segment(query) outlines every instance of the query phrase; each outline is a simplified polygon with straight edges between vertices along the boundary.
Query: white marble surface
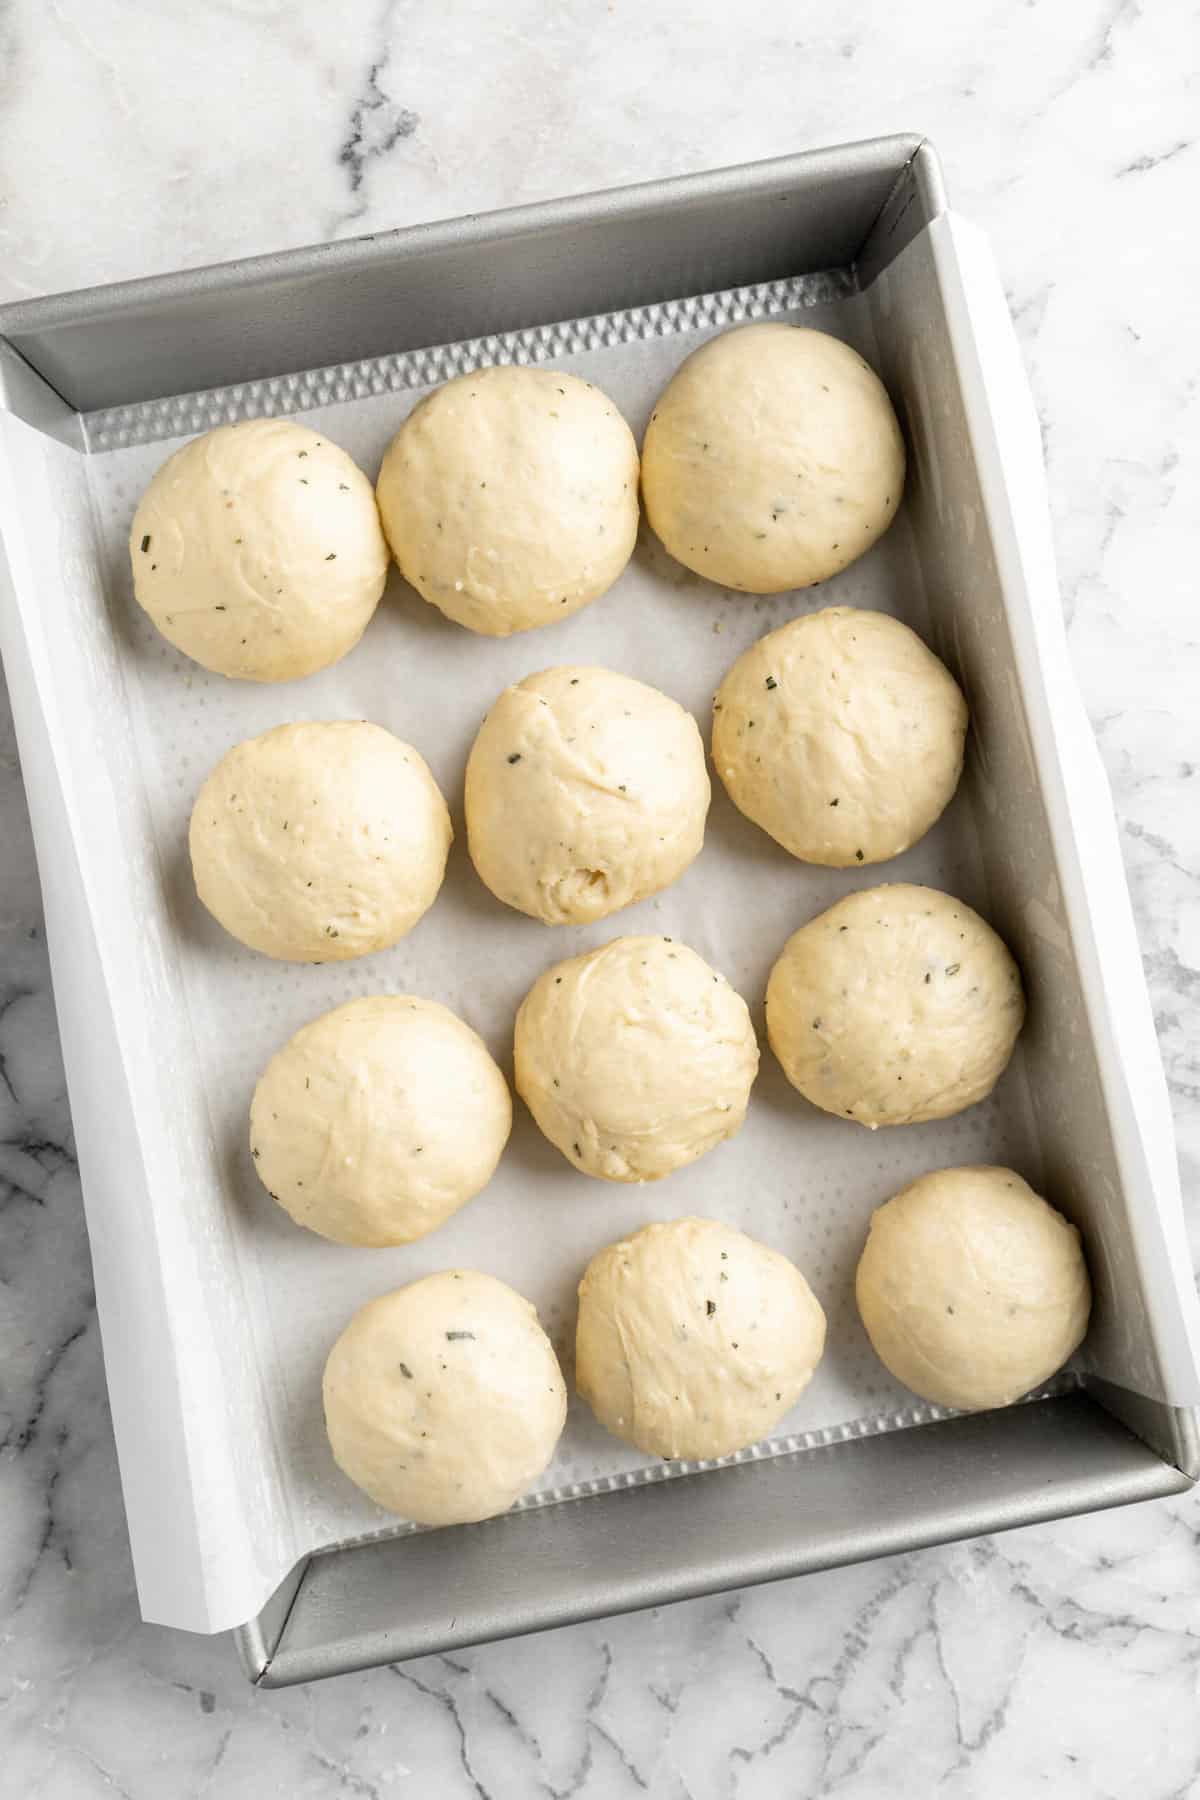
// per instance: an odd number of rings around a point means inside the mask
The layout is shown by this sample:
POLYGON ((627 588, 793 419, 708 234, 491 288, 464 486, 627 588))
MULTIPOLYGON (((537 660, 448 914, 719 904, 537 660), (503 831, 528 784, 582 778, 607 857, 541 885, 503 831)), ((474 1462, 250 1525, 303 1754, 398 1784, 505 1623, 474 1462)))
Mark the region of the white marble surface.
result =
MULTIPOLYGON (((941 150, 954 203, 989 229, 1008 286, 1043 424, 1073 655, 1112 781, 1173 1100, 1184 1176, 1200 1235, 1200 830, 1196 786, 1200 630, 1194 592, 1200 413, 1197 85, 1200 36, 1193 0, 1008 0, 895 9, 860 0, 769 1, 719 12, 674 0, 341 0, 333 10, 312 0, 10 0, 0 10, 0 297, 8 298, 897 129, 926 130, 941 150)), ((139 1624, 132 1590, 28 828, 11 727, 0 700, 0 1791, 27 1800, 182 1800, 568 1796, 749 1796, 930 1794, 1155 1800, 1200 1793, 1200 1511, 1192 1500, 1135 1509, 273 1695, 249 1690, 225 1641, 189 1639, 139 1624)))

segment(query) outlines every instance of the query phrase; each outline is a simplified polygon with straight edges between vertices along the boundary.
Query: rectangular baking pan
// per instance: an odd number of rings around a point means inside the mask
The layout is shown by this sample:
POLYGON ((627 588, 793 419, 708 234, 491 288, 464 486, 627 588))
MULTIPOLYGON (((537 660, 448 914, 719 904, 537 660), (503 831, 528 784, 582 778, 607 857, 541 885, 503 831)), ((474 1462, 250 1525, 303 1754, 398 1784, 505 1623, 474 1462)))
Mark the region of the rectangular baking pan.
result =
MULTIPOLYGON (((1097 1292, 1090 1362, 1046 1397, 997 1413, 884 1431, 835 1432, 811 1448, 690 1475, 611 1486, 474 1525, 334 1548, 304 1559, 236 1638, 251 1679, 272 1686, 1183 1490, 1198 1474, 1194 1330, 1166 1098, 1104 776, 1069 672, 1053 569, 1037 428, 999 284, 981 239, 947 211, 936 156, 919 137, 895 137, 696 176, 0 308, 0 400, 8 413, 87 456, 112 444, 156 402, 178 430, 190 430, 189 393, 275 377, 274 410, 286 411, 293 377, 378 357, 830 270, 868 300, 886 379, 910 436, 908 500, 930 597, 930 640, 967 687, 978 746, 966 776, 985 838, 990 914, 1023 963, 1032 997, 1024 1050, 1052 1192, 1085 1229, 1097 1292)), ((81 1135, 80 1154, 105 1344, 147 1342, 166 1294, 111 1238, 110 1198, 121 1184, 153 1179, 138 1157, 138 1092, 128 1069, 128 996, 113 997, 90 871, 71 856, 72 816, 87 775, 55 758, 47 718, 70 698, 65 673, 48 665, 22 588, 23 525, 0 493, 7 568, 0 565, 0 631, 39 856, 64 1053, 75 1112, 106 1125, 81 1135)), ((140 1587, 173 1552, 170 1522, 155 1515, 155 1470, 187 1452, 168 1383, 114 1381, 110 1349, 111 1399, 140 1587)), ((61 501, 87 512, 83 485, 61 501)))

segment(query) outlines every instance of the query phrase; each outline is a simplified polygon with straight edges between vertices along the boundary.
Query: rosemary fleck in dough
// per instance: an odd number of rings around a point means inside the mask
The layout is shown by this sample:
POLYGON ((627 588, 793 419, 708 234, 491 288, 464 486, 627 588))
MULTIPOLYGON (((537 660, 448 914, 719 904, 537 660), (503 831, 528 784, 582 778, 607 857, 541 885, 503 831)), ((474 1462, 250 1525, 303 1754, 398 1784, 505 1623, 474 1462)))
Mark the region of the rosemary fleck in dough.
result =
POLYGON ((192 867, 200 899, 224 928, 248 947, 280 960, 311 963, 350 959, 390 946, 413 927, 438 894, 453 833, 446 805, 425 762, 417 751, 374 723, 338 721, 282 725, 236 746, 224 756, 203 785, 192 811, 189 839, 192 867))
POLYGON ((912 1183, 875 1212, 856 1276, 856 1297, 863 1322, 878 1356, 896 1378, 928 1401, 973 1411, 1008 1405, 1052 1376, 1084 1340, 1092 1293, 1077 1229, 1009 1168, 965 1166, 934 1171, 912 1183))
POLYGON ((732 1135, 742 1126, 758 1064, 758 1049, 748 1009, 735 990, 688 947, 659 937, 625 937, 548 969, 529 991, 516 1017, 515 1084, 545 1136, 583 1173, 618 1182, 655 1181, 690 1163, 732 1135))
POLYGON ((500 695, 480 729, 466 768, 466 810, 469 851, 481 879, 501 901, 548 924, 595 920, 661 890, 681 875, 702 849, 710 792, 702 740, 692 716, 665 694, 629 677, 600 668, 565 667, 535 673, 500 695))
POLYGON ((479 1521, 504 1511, 536 1482, 551 1460, 565 1421, 566 1390, 556 1356, 530 1302, 490 1275, 463 1270, 437 1273, 368 1303, 356 1313, 331 1350, 322 1381, 326 1424, 332 1452, 342 1471, 379 1505, 422 1524, 441 1525, 479 1521))
POLYGON ((129 541, 136 599, 168 641, 209 670, 234 678, 275 683, 304 676, 336 662, 358 642, 384 590, 389 558, 371 485, 345 451, 317 432, 285 420, 255 420, 217 428, 183 446, 160 467, 136 510, 129 541))
POLYGON ((633 435, 612 401, 592 384, 554 370, 506 365, 456 377, 418 404, 398 432, 382 463, 377 493, 387 539, 406 580, 449 618, 477 632, 501 637, 565 618, 605 592, 622 572, 633 550, 638 524, 638 455, 633 435))
POLYGON ((255 1171, 273 1197, 296 1222, 336 1242, 366 1246, 403 1245, 434 1231, 490 1181, 510 1133, 512 1112, 507 1084, 479 1036, 445 1006, 415 996, 377 995, 354 1000, 322 1015, 298 1031, 269 1062, 257 1084, 251 1109, 250 1132, 255 1171))
POLYGON ((607 1429, 646 1453, 667 1458, 702 1459, 729 1455, 765 1437, 795 1402, 810 1380, 825 1347, 825 1316, 803 1276, 787 1257, 712 1219, 684 1218, 643 1228, 629 1239, 609 1246, 591 1260, 579 1288, 576 1361, 577 1389, 607 1429))
POLYGON ((762 638, 732 664, 714 701, 713 760, 735 806, 798 859, 835 868, 877 863, 899 855, 922 837, 949 803, 961 774, 968 711, 959 687, 942 663, 905 624, 880 612, 838 606, 796 619, 762 638))
POLYGON ((905 471, 904 440, 885 388, 869 365, 847 344, 824 333, 783 323, 759 323, 720 334, 689 356, 658 400, 643 443, 642 488, 649 522, 669 552, 688 568, 726 587, 765 594, 810 586, 839 572, 869 549, 890 524, 900 503, 905 471))
POLYGON ((985 1098, 1007 1065, 1024 1018, 1024 999, 1018 968, 999 936, 969 907, 949 894, 917 885, 891 884, 850 894, 792 934, 772 970, 766 992, 768 1038, 790 1083, 815 1105, 873 1128, 949 1117, 985 1098))

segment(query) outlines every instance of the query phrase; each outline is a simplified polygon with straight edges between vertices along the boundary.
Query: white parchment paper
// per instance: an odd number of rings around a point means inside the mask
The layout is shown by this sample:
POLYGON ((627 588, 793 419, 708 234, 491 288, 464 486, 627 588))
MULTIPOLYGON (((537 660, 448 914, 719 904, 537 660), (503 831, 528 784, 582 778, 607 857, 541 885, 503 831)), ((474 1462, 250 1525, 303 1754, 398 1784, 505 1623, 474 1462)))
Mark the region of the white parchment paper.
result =
MULTIPOLYGON (((695 713, 707 740, 711 695, 727 666, 753 639, 799 612, 836 602, 883 608, 921 629, 925 604, 904 514, 871 554, 823 588, 761 600, 727 592, 681 570, 645 532, 627 572, 609 594, 565 623, 499 642, 450 625, 395 576, 362 643, 338 667, 289 686, 254 686, 207 675, 161 639, 132 601, 125 537, 143 486, 182 436, 96 452, 86 462, 108 612, 89 623, 115 641, 143 787, 122 809, 122 833, 151 869, 171 946, 161 977, 164 1114, 153 1128, 175 1138, 181 1170, 170 1223, 195 1251, 193 1277, 208 1290, 218 1372, 205 1374, 189 1422, 201 1462, 208 1419, 213 1429, 213 1481, 252 1495, 253 1574, 222 1583, 220 1533, 203 1550, 227 1623, 250 1616, 304 1552, 396 1526, 340 1476, 325 1445, 319 1379, 329 1344, 364 1300, 441 1267, 481 1267, 534 1300, 571 1379, 575 1283, 590 1255, 643 1223, 691 1213, 721 1217, 788 1254, 802 1267, 830 1318, 827 1354, 814 1380, 773 1441, 782 1448, 851 1423, 927 1416, 875 1361, 853 1308, 852 1275, 871 1209, 919 1172, 954 1162, 1006 1162, 1040 1182, 1020 1053, 991 1099, 956 1120, 874 1134, 811 1109, 786 1084, 766 1044, 761 1002, 769 967, 792 929, 846 892, 885 880, 926 881, 982 905, 977 835, 962 795, 921 845, 879 870, 832 872, 798 864, 737 814, 716 780, 705 851, 685 877, 663 894, 591 927, 550 929, 505 908, 479 884, 466 854, 460 799, 465 758, 481 719, 503 686, 552 663, 602 664, 662 687, 695 713), (406 991, 442 1000, 475 1027, 510 1074, 512 1020, 522 995, 547 964, 630 932, 662 932, 689 944, 728 976, 749 1001, 764 1054, 747 1124, 735 1140, 663 1182, 637 1189, 577 1175, 542 1137, 518 1101, 512 1140, 492 1185, 435 1235, 403 1250, 359 1251, 333 1246, 293 1225, 259 1186, 248 1150, 247 1108, 259 1069, 298 1026, 353 995, 406 991), (231 744, 287 720, 370 717, 421 749, 447 797, 457 830, 444 890, 429 915, 393 950, 349 964, 294 968, 236 945, 197 902, 185 844, 192 799, 209 769, 231 744)), ((643 316, 639 332, 580 331, 554 339, 549 360, 604 387, 640 436, 655 396, 685 355, 713 331, 761 310, 839 333, 875 360, 863 303, 809 281, 643 316)), ((378 391, 299 412, 374 475, 386 444, 426 387, 394 391, 378 391)), ((603 1431, 574 1399, 559 1451, 544 1481, 549 1496, 650 1466, 603 1431)), ((215 421, 212 405, 170 403, 194 430, 215 421)), ((227 417, 258 409, 253 389, 230 397, 227 417)), ((521 352, 499 344, 479 360, 521 352)), ((470 352, 435 371, 471 364, 470 352)))

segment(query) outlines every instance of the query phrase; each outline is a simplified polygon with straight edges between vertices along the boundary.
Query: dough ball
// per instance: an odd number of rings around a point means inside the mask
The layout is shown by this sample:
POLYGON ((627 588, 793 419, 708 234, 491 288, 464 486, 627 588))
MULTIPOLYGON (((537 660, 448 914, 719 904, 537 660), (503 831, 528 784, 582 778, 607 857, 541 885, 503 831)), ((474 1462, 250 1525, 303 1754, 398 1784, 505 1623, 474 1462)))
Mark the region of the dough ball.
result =
POLYGON ((663 889, 684 872, 702 848, 710 791, 702 740, 692 716, 666 695, 638 681, 604 669, 566 667, 533 674, 499 696, 476 738, 466 772, 466 814, 470 854, 481 879, 501 901, 549 924, 596 920, 663 889))
POLYGON ((201 901, 228 932, 248 946, 280 960, 317 963, 354 958, 392 945, 415 925, 438 894, 453 833, 445 802, 418 751, 367 721, 284 724, 236 746, 224 756, 203 785, 192 812, 189 840, 193 872, 201 901))
POLYGON ((822 1355, 826 1317, 799 1270, 785 1256, 710 1218, 685 1218, 645 1227, 629 1239, 609 1246, 591 1260, 579 1288, 576 1367, 577 1388, 606 1429, 648 1454, 668 1458, 703 1459, 729 1455, 765 1437, 804 1391, 822 1355))
POLYGON ((501 1513, 534 1484, 550 1462, 565 1422, 566 1390, 554 1351, 530 1302, 496 1278, 469 1270, 436 1273, 366 1304, 355 1315, 333 1347, 325 1367, 323 1389, 326 1424, 333 1455, 345 1474, 381 1506, 427 1526, 475 1522, 501 1513))
POLYGON ((593 385, 557 371, 523 367, 497 367, 458 377, 417 405, 389 447, 381 468, 377 495, 388 541, 406 580, 449 618, 483 635, 504 636, 563 619, 604 593, 621 574, 634 548, 638 522, 638 459, 635 439, 612 401, 593 385))
POLYGON ((1087 1329, 1092 1294, 1077 1230, 1009 1168, 959 1167, 936 1171, 915 1181, 875 1212, 856 1276, 856 1296, 862 1319, 877 1355, 895 1377, 927 1400, 949 1407, 978 1410, 1008 1405, 1049 1378, 1080 1345, 1087 1329))
POLYGON ((793 934, 770 973, 765 1009, 769 1040, 789 1081, 817 1107, 870 1126, 907 1124, 952 1116, 987 1096, 1007 1065, 1024 1018, 1024 998, 1018 968, 999 936, 971 908, 950 895, 919 885, 891 884, 850 894, 793 934))
POLYGON ((862 555, 888 527, 899 505, 905 473, 904 443, 886 389, 866 362, 845 343, 824 333, 783 323, 761 323, 722 333, 689 356, 658 400, 643 443, 642 491, 650 524, 669 552, 687 567, 723 586, 761 594, 803 588, 829 578, 862 555))
POLYGON ((548 969, 534 984, 518 1011, 515 1034, 515 1084, 545 1136, 583 1173, 618 1182, 657 1180, 690 1163, 738 1131, 743 1122, 758 1064, 758 1047, 746 1004, 731 986, 690 949, 665 937, 624 937, 548 969))
POLYGON ((291 421, 262 419, 217 428, 187 443, 158 469, 135 514, 129 540, 136 599, 167 639, 203 667, 226 676, 270 683, 298 678, 334 663, 358 642, 384 590, 389 560, 371 485, 347 454, 325 437, 291 421))
POLYGON ((968 710, 960 690, 942 663, 907 626, 882 613, 837 607, 799 618, 763 637, 737 660, 724 678, 714 704, 713 761, 736 807, 792 854, 806 861, 840 868, 882 861, 900 854, 924 835, 952 797, 961 773, 968 710))
POLYGON ((511 1102, 506 1081, 477 1034, 443 1005, 413 996, 378 995, 348 1002, 306 1025, 271 1059, 258 1082, 251 1107, 250 1140, 256 1171, 272 1197, 301 1225, 339 1243, 367 1246, 401 1245, 423 1237, 443 1223, 491 1180, 511 1130, 511 1102))

